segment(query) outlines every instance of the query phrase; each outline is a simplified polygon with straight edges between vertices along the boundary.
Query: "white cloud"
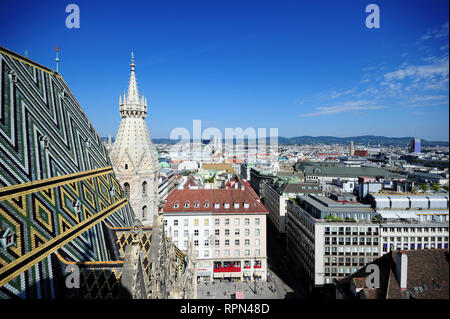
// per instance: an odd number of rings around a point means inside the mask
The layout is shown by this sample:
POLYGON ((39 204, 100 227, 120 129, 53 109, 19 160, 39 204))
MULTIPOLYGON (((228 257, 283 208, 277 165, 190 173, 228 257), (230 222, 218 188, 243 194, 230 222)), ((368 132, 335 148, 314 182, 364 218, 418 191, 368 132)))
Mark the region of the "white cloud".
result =
POLYGON ((399 69, 395 71, 384 74, 384 78, 388 81, 393 80, 402 80, 406 78, 414 78, 420 80, 420 79, 429 78, 437 76, 442 77, 448 77, 449 71, 449 61, 447 56, 446 60, 442 61, 442 60, 436 63, 427 65, 412 65, 399 69))
POLYGON ((366 101, 354 101, 340 104, 332 106, 323 106, 315 108, 316 112, 302 114, 298 115, 303 118, 304 117, 311 117, 318 116, 331 115, 341 113, 354 111, 373 110, 388 108, 387 106, 374 105, 370 105, 370 102, 366 101))

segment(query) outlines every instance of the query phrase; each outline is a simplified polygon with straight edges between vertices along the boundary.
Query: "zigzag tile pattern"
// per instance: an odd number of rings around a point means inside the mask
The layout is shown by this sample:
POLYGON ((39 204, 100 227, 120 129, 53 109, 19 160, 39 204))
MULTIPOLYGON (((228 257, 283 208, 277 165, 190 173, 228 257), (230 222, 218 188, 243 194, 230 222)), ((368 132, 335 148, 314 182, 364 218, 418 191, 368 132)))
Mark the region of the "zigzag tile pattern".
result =
MULTIPOLYGON (((14 234, 14 244, 4 249, 0 247, 0 298, 57 298, 61 293, 58 281, 61 277, 56 275, 59 262, 55 256, 57 249, 70 262, 84 263, 110 261, 116 254, 106 230, 112 227, 132 227, 134 214, 115 176, 104 144, 60 75, 49 69, 4 48, 0 48, 0 230, 7 229, 14 234)), ((103 286, 97 288, 105 293, 108 287, 111 291, 106 294, 89 294, 96 297, 109 295, 113 299, 112 286, 103 286)), ((118 269, 104 266, 105 271, 119 278, 118 269)), ((103 276, 96 279, 102 281, 103 276)), ((97 266, 96 272, 101 271, 97 266)))

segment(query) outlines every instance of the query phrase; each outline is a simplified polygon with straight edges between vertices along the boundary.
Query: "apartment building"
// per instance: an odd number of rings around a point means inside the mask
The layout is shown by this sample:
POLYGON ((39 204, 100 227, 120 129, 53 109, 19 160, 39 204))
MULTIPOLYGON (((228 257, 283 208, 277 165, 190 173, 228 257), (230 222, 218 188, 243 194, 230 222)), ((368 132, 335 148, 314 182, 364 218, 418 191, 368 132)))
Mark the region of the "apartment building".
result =
POLYGON ((266 221, 267 211, 247 182, 241 180, 240 187, 232 189, 191 189, 175 190, 169 194, 163 210, 165 228, 177 247, 186 251, 189 239, 193 241, 197 261, 196 262, 198 280, 207 281, 214 279, 245 280, 258 280, 265 281, 267 276, 266 227, 266 221))
POLYGON ((322 288, 328 284, 332 284, 334 279, 350 275, 366 264, 371 262, 380 255, 379 228, 379 222, 375 220, 376 212, 371 206, 356 202, 336 201, 324 196, 311 195, 298 196, 293 200, 287 201, 287 252, 288 262, 295 267, 310 291, 322 288))

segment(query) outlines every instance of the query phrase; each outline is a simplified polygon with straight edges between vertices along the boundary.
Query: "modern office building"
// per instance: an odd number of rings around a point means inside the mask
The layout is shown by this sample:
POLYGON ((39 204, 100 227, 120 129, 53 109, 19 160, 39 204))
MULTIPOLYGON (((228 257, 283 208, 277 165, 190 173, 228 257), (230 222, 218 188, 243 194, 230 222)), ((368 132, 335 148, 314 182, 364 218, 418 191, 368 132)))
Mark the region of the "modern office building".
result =
POLYGON ((412 138, 411 142, 410 151, 416 153, 420 153, 421 151, 421 139, 416 137, 414 138, 412 138))
POLYGON ((294 200, 289 200, 287 204, 287 253, 288 261, 301 276, 302 281, 311 291, 322 288, 333 283, 333 279, 347 276, 355 272, 361 267, 371 262, 380 255, 379 230, 379 222, 375 220, 376 211, 370 206, 356 202, 336 201, 324 196, 308 195, 298 197, 294 200))
POLYGON ((378 193, 376 194, 369 194, 369 198, 375 210, 382 220, 380 224, 380 232, 383 254, 392 250, 404 249, 404 250, 448 248, 449 224, 449 198, 448 194, 439 195, 425 194, 413 194, 378 193))

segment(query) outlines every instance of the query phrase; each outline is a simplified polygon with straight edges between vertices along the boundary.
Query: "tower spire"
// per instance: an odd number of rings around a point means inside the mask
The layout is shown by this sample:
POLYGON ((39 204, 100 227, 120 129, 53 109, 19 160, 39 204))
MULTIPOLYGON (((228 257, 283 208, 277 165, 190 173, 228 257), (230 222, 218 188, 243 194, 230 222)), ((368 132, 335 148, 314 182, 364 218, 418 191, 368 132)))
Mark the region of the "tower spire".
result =
POLYGON ((145 118, 147 113, 147 105, 146 100, 143 95, 140 100, 139 96, 138 89, 135 72, 135 67, 134 54, 132 50, 131 55, 131 61, 130 65, 131 69, 128 90, 128 94, 119 99, 120 111, 122 117, 140 117, 145 118))
POLYGON ((128 91, 128 103, 133 104, 138 104, 139 102, 138 90, 137 85, 135 73, 135 69, 134 56, 133 52, 131 52, 131 65, 130 63, 131 71, 129 84, 128 91))

